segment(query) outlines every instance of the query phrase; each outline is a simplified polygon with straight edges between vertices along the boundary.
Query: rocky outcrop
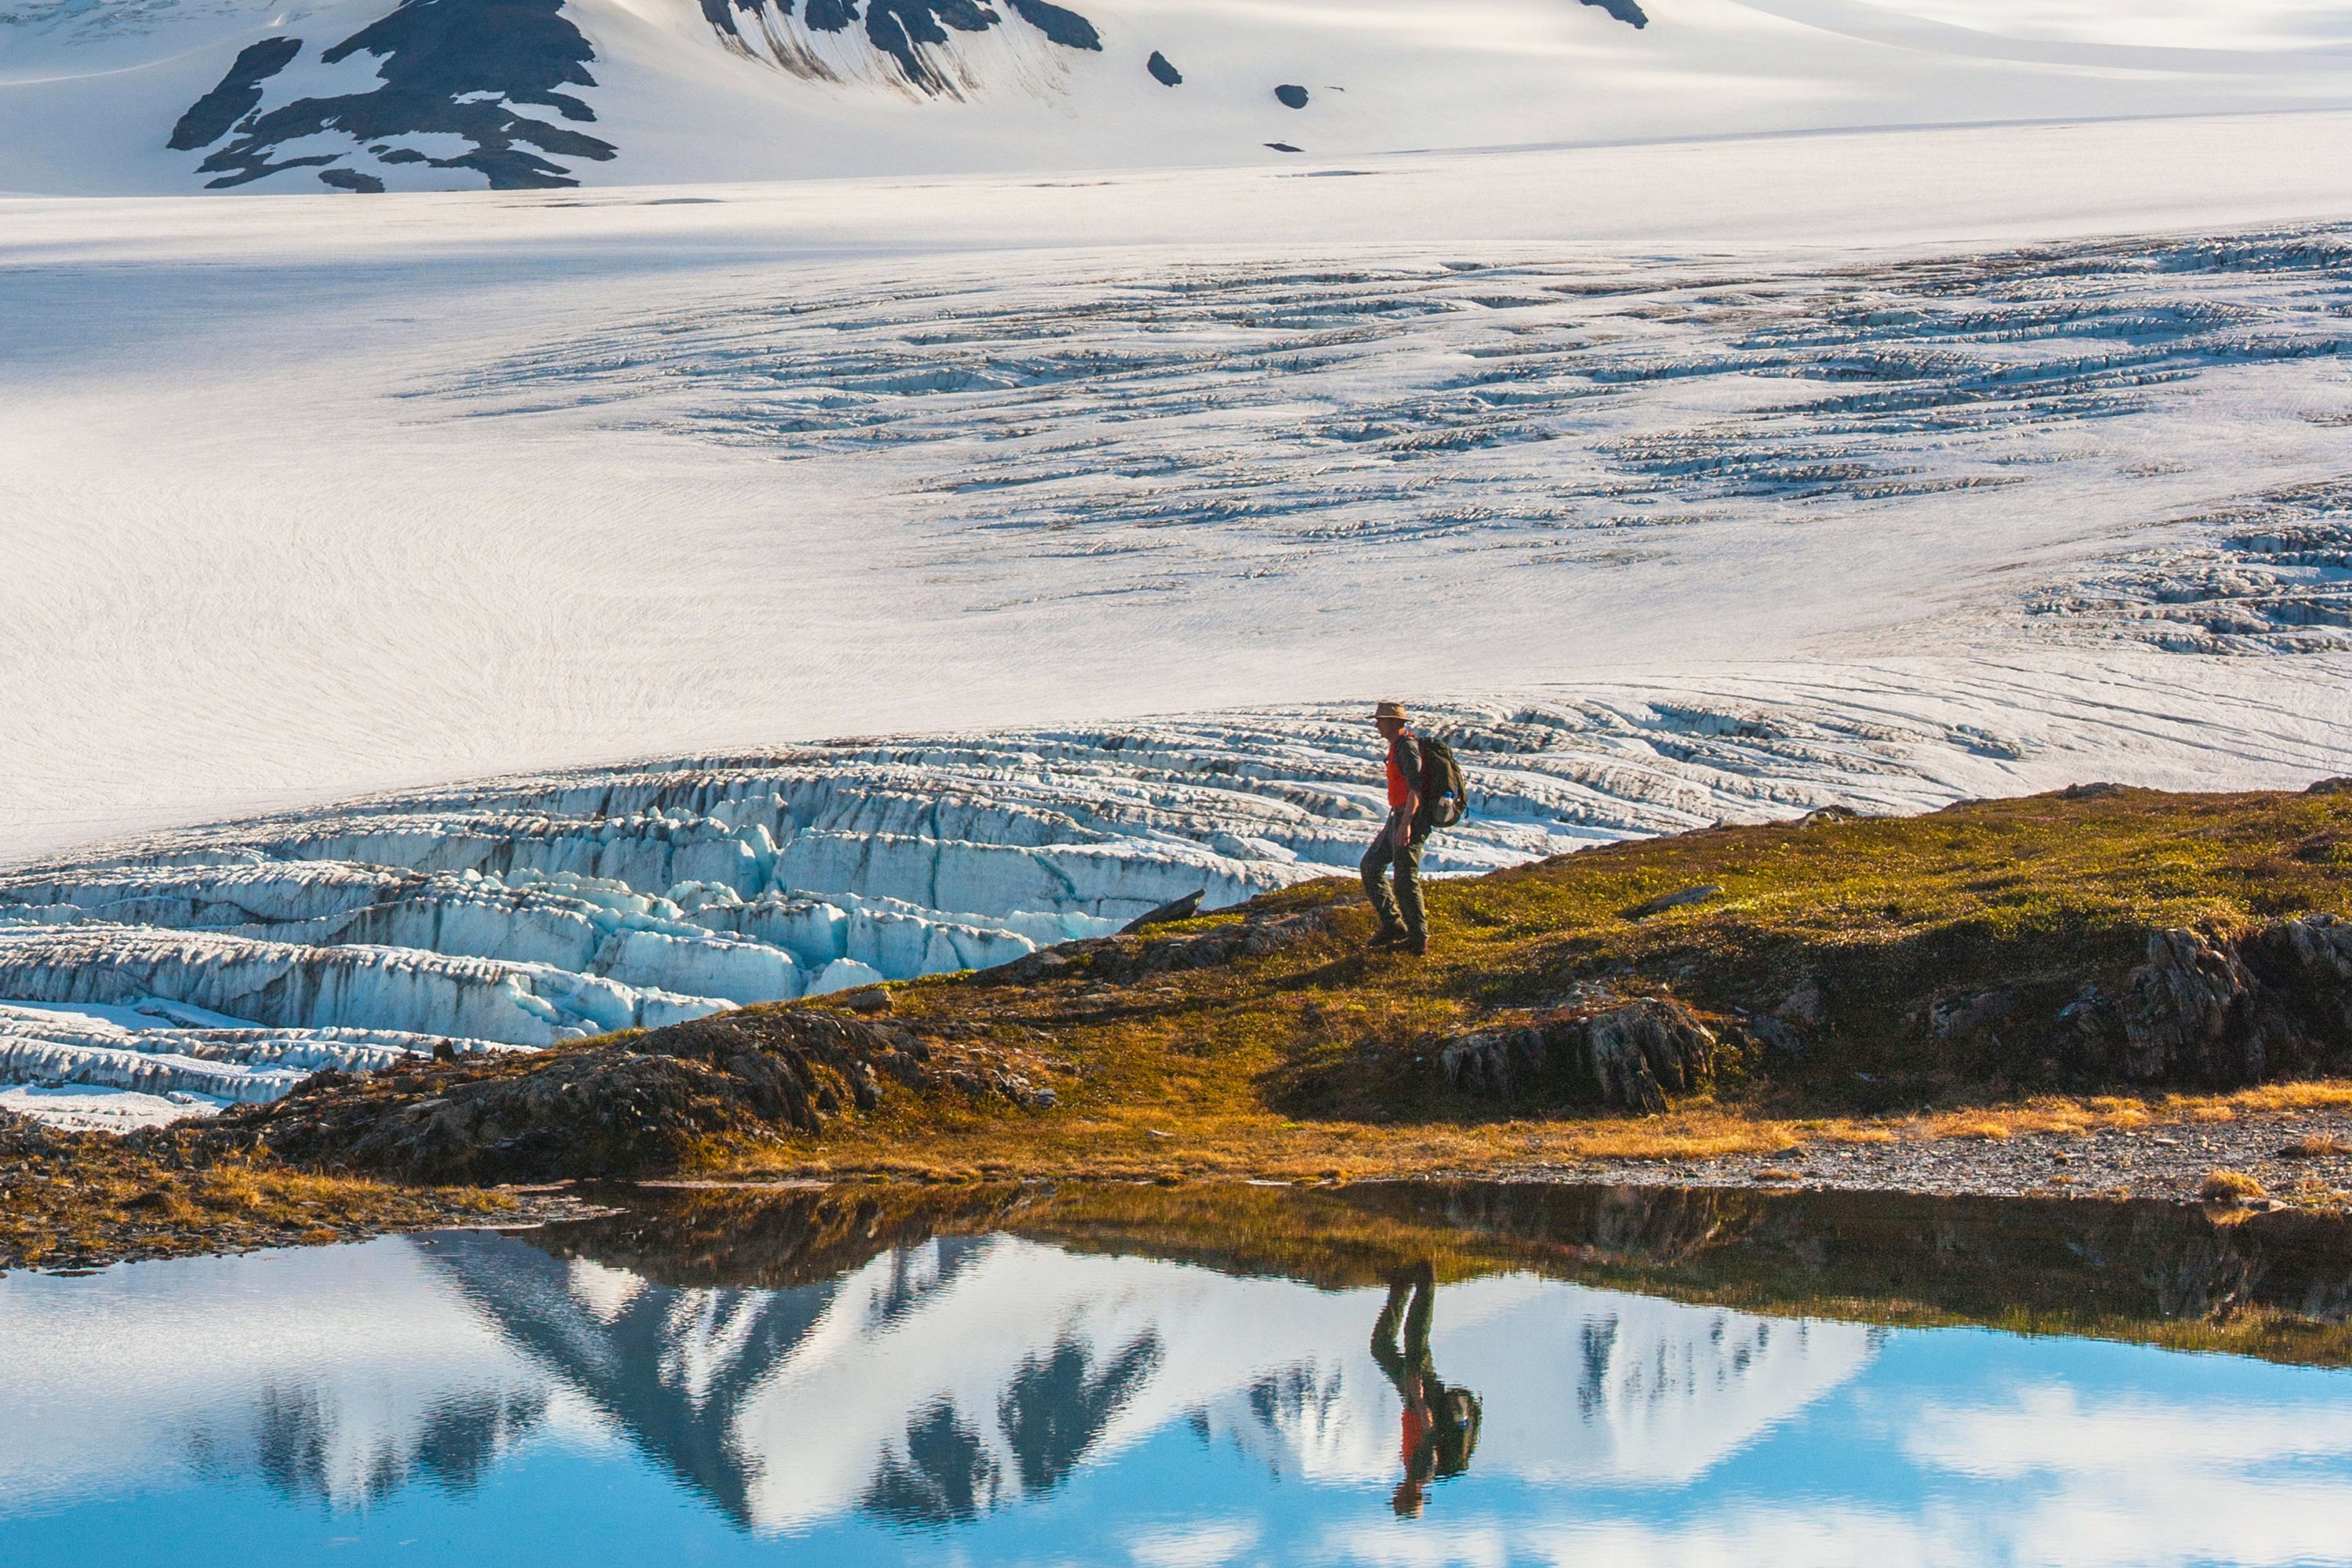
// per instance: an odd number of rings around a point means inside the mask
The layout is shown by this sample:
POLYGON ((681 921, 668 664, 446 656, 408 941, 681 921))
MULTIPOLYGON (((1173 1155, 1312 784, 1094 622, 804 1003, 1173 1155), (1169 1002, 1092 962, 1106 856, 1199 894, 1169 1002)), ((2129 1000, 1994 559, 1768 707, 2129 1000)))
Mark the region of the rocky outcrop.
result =
POLYGON ((2227 1085, 2322 1068, 2336 1058, 2352 1032, 2352 925, 2325 912, 2291 917, 2240 936, 2178 928, 2149 933, 2146 962, 2127 973, 2118 1003, 2106 1006, 2093 986, 2063 1015, 2095 1031, 2118 1018, 2123 1040, 2122 1069, 2131 1079, 2227 1085))
POLYGON ((2179 1077, 2220 1080, 2261 1076, 2260 1048, 2249 1059, 2247 1029, 2232 1029, 2258 983, 2230 945, 2190 929, 2151 932, 2146 963, 2127 976, 2123 1008, 2126 1046, 2124 1064, 2127 1076, 2143 1080, 2179 1077))
POLYGON ((1484 1098, 1511 1100, 1546 1096, 1656 1113, 1665 1110, 1667 1092, 1687 1093, 1712 1082, 1717 1043, 1716 1036, 1693 1010, 1668 997, 1645 997, 1621 1003, 1612 997, 1589 994, 1558 1005, 1500 1016, 1472 1030, 1440 1038, 1424 1053, 1451 1088, 1484 1098))
POLYGON ((889 1083, 918 1091, 949 1091, 1044 1110, 1056 1102, 1043 1079, 1054 1068, 1035 1057, 977 1040, 926 1038, 906 1026, 810 1007, 731 1013, 635 1037, 501 1062, 424 1062, 362 1079, 340 1072, 320 1073, 276 1103, 224 1117, 217 1136, 259 1146, 297 1165, 435 1183, 535 1182, 572 1178, 630 1178, 676 1171, 712 1140, 765 1140, 820 1131, 834 1117, 878 1106, 889 1083))

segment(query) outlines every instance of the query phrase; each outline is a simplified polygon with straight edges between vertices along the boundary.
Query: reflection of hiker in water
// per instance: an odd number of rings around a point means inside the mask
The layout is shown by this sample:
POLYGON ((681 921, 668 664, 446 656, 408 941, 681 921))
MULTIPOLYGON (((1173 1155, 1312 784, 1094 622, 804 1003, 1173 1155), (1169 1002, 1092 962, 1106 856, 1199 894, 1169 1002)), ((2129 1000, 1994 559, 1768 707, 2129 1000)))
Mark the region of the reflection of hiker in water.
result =
POLYGON ((1401 1446, 1404 1477, 1391 1497, 1398 1516, 1417 1516, 1423 1510, 1425 1489, 1432 1479, 1458 1474, 1466 1468, 1476 1444, 1482 1410, 1476 1396, 1465 1389, 1448 1387, 1435 1376, 1429 1345, 1434 1291, 1433 1269, 1426 1261, 1391 1280, 1386 1302, 1373 1327, 1370 1353, 1398 1390, 1404 1405, 1401 1446), (1402 1346, 1397 1342, 1401 1318, 1403 1331, 1402 1346))

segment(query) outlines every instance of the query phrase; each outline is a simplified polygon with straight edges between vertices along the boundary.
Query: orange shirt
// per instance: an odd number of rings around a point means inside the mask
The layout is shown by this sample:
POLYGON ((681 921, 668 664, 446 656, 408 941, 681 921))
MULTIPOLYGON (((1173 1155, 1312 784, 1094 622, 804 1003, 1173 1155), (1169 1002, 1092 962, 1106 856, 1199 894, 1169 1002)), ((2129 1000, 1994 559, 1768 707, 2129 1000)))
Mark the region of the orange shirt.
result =
POLYGON ((1412 794, 1397 759, 1397 752, 1402 737, 1396 742, 1392 742, 1389 750, 1386 766, 1387 770, 1388 800, 1392 811, 1402 809, 1408 802, 1412 794))
POLYGON ((1431 1429, 1432 1422, 1423 1412, 1423 1408, 1408 1403, 1403 1412, 1401 1431, 1402 1460, 1410 1474, 1415 1455, 1431 1429))

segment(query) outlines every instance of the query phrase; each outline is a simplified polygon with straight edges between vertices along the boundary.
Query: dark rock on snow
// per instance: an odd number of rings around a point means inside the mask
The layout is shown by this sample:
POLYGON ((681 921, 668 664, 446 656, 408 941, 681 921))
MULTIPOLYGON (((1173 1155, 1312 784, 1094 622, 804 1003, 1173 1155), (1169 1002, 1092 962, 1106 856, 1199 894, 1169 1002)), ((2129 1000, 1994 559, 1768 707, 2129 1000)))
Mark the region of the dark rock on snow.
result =
MULTIPOLYGON (((932 95, 957 96, 956 86, 922 54, 925 47, 947 45, 952 33, 977 34, 1003 25, 1004 16, 980 0, 866 0, 863 22, 867 41, 894 62, 905 81, 932 95)), ((794 74, 831 79, 834 73, 781 38, 769 12, 790 17, 793 0, 700 0, 705 18, 729 47, 747 56, 761 51, 794 74), (753 18, 749 35, 739 20, 739 12, 753 18)), ((1098 53, 1102 47, 1098 31, 1085 16, 1047 0, 1006 0, 1013 14, 1058 47, 1098 53)), ((811 32, 842 33, 861 21, 857 0, 806 0, 800 18, 811 32)))
POLYGON ((226 134, 238 121, 260 104, 263 95, 262 82, 277 75, 299 54, 301 39, 281 36, 262 40, 242 49, 221 81, 195 103, 179 119, 166 145, 173 151, 191 151, 206 146, 226 134))
POLYGON ((1612 17, 1639 29, 1646 26, 1648 17, 1636 0, 1582 0, 1583 4, 1600 8, 1612 17))
POLYGON ((1099 35, 1090 22, 1077 14, 1045 0, 1010 0, 1013 9, 1025 21, 1045 34, 1049 40, 1065 47, 1098 52, 1101 48, 1099 35))
POLYGON ((1171 63, 1161 52, 1154 50, 1147 62, 1147 69, 1152 77, 1165 86, 1173 87, 1181 84, 1183 79, 1181 71, 1171 63))
MULTIPOLYGON (((237 68, 183 119, 172 145, 212 130, 204 145, 234 129, 236 137, 207 156, 199 167, 214 187, 237 186, 290 168, 334 164, 342 154, 331 153, 271 161, 281 144, 322 132, 342 132, 362 143, 425 132, 454 133, 471 143, 470 150, 445 159, 394 152, 386 160, 477 169, 494 189, 568 186, 578 183, 553 156, 609 160, 616 151, 610 142, 520 113, 514 105, 544 105, 567 121, 593 121, 588 104, 561 88, 595 85, 585 67, 594 52, 556 0, 412 0, 320 55, 330 66, 360 52, 380 57, 375 90, 297 100, 241 122, 220 123, 217 111, 199 117, 196 110, 233 87, 237 68)), ((257 76, 236 87, 230 98, 250 110, 261 97, 257 76)))
POLYGON ((1303 110, 1309 100, 1309 90, 1303 86, 1296 84, 1282 84, 1274 89, 1274 96, 1284 105, 1294 110, 1303 110))

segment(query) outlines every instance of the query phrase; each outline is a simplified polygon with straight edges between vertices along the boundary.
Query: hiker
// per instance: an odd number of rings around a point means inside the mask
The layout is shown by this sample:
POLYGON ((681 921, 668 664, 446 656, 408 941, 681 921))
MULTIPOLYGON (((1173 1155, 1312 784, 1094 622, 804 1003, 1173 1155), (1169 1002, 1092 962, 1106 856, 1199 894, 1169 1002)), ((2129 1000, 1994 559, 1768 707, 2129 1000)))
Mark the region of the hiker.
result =
POLYGON ((1403 1400, 1400 1451, 1405 1475, 1391 1495, 1392 1508, 1399 1517, 1419 1517, 1430 1481, 1465 1471, 1476 1445, 1483 1411, 1477 1397, 1465 1389, 1447 1387, 1434 1373, 1429 1338, 1433 1310, 1434 1279, 1433 1266, 1425 1261, 1392 1279, 1371 1337, 1370 1352, 1403 1400), (1401 1318, 1403 1333, 1402 1345, 1397 1335, 1401 1318))
POLYGON ((1429 832, 1459 820, 1465 798, 1464 786, 1450 747, 1444 742, 1415 735, 1409 729, 1409 716, 1401 702, 1386 700, 1377 703, 1373 722, 1389 745, 1386 765, 1390 815, 1360 865, 1363 882, 1380 921, 1373 946, 1399 947, 1419 957, 1427 952, 1426 917, 1420 882, 1420 863, 1429 832), (1393 896, 1382 876, 1392 868, 1393 896))

